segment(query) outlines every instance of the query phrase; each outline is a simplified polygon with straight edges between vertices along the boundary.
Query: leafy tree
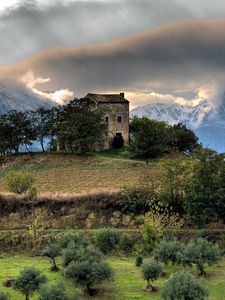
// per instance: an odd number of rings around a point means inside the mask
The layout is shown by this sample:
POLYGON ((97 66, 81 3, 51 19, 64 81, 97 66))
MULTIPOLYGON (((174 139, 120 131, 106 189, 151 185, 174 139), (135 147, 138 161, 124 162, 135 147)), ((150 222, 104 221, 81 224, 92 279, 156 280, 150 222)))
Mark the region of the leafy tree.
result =
POLYGON ((66 292, 66 290, 64 284, 58 281, 51 286, 50 287, 46 286, 41 287, 40 292, 40 297, 37 299, 42 300, 78 300, 79 298, 79 294, 75 292, 73 295, 68 295, 66 292))
POLYGON ((68 247, 71 242, 73 242, 76 247, 86 247, 90 245, 90 240, 82 233, 72 233, 68 232, 61 236, 59 243, 62 249, 64 249, 68 247))
POLYGON ((160 263, 153 259, 148 259, 146 260, 145 260, 142 266, 142 271, 143 277, 146 281, 147 279, 147 284, 146 289, 150 291, 151 291, 155 290, 153 286, 152 287, 152 282, 156 280, 161 276, 162 272, 162 267, 160 263))
POLYGON ((140 158, 149 158, 159 156, 164 153, 167 149, 168 131, 168 126, 165 122, 161 122, 149 119, 145 117, 141 118, 135 117, 131 120, 130 126, 131 136, 130 144, 128 149, 133 157, 140 158))
POLYGON ((139 255, 139 256, 136 257, 135 264, 138 268, 139 267, 142 265, 143 261, 143 257, 139 255))
POLYGON ((97 254, 97 258, 95 261, 95 257, 92 257, 90 261, 88 258, 84 260, 79 260, 71 263, 66 270, 66 275, 70 278, 76 283, 84 287, 85 287, 85 291, 90 295, 91 295, 93 285, 98 284, 104 281, 112 278, 112 270, 109 265, 109 264, 99 259, 98 255, 97 254))
POLYGON ((27 192, 31 190, 34 186, 36 178, 35 177, 34 173, 29 172, 25 171, 17 171, 11 170, 13 171, 10 171, 6 174, 5 179, 10 191, 17 194, 22 194, 27 192))
POLYGON ((68 104, 64 106, 62 106, 58 113, 58 118, 57 130, 56 134, 62 144, 64 144, 66 149, 68 147, 72 152, 77 151, 81 154, 84 155, 89 151, 93 149, 98 141, 103 137, 106 126, 101 114, 97 109, 95 102, 88 98, 83 98, 79 99, 75 99, 68 104))
POLYGON ((41 285, 47 282, 47 280, 46 276, 41 274, 41 272, 37 269, 33 267, 28 267, 21 271, 19 276, 17 277, 13 286, 14 289, 18 291, 22 294, 24 295, 26 300, 29 300, 32 295, 34 294, 34 292, 40 289, 41 285))
POLYGON ((210 242, 203 238, 192 239, 184 248, 183 253, 183 264, 188 264, 186 265, 192 266, 194 263, 196 266, 200 276, 205 275, 206 275, 205 266, 208 265, 212 265, 218 262, 222 255, 222 253, 217 244, 214 244, 210 242))
POLYGON ((167 264, 170 262, 173 264, 180 263, 181 261, 182 254, 183 248, 181 244, 176 240, 162 239, 164 240, 161 240, 154 251, 155 251, 155 259, 165 264, 167 264))
POLYGON ((16 246, 17 245, 19 241, 18 238, 15 237, 11 231, 8 234, 7 238, 6 236, 6 242, 9 247, 12 251, 13 255, 13 260, 14 258, 14 254, 16 246))
POLYGON ((107 229, 103 229, 99 231, 96 235, 96 244, 99 249, 105 254, 109 254, 116 246, 119 242, 119 234, 116 230, 108 228, 107 229))
POLYGON ((42 255, 45 256, 46 256, 51 259, 52 264, 51 269, 52 272, 55 272, 59 270, 59 269, 56 263, 56 257, 60 254, 61 250, 61 248, 59 244, 54 243, 50 241, 49 241, 46 248, 43 250, 42 255))
POLYGON ((168 281, 167 281, 162 293, 162 298, 165 300, 204 300, 208 295, 208 290, 203 286, 202 282, 194 278, 190 273, 183 271, 178 271, 170 277, 168 281))
POLYGON ((224 155, 208 149, 201 149, 195 153, 195 162, 192 169, 192 176, 188 178, 185 184, 185 203, 187 214, 187 219, 191 224, 196 225, 200 227, 213 221, 217 221, 219 219, 218 208, 218 203, 221 204, 220 197, 221 193, 219 191, 220 189, 219 184, 221 184, 220 179, 221 167, 225 167, 224 159, 224 155))
POLYGON ((193 131, 189 129, 184 125, 180 123, 179 123, 170 127, 169 131, 168 146, 173 150, 177 149, 178 151, 182 152, 186 152, 190 153, 194 150, 199 146, 198 142, 198 138, 193 131))

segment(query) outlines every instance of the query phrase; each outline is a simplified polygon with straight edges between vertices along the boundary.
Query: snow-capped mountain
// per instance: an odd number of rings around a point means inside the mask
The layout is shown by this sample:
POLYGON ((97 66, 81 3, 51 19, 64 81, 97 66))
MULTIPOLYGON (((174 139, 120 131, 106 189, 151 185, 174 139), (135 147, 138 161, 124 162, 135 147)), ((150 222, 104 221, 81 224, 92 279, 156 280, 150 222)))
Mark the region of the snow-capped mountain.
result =
POLYGON ((187 125, 187 126, 195 131, 203 145, 214 149, 220 152, 225 152, 225 104, 221 105, 218 107, 214 107, 211 103, 205 100, 194 106, 185 105, 162 103, 153 103, 143 106, 137 107, 131 111, 131 116, 136 116, 140 117, 145 116, 151 119, 168 122, 170 124, 182 123, 187 125))
POLYGON ((37 109, 39 107, 51 108, 54 104, 52 101, 49 101, 38 96, 27 89, 19 85, 10 86, 6 84, 0 84, 0 114, 4 114, 9 112, 11 110, 19 110, 21 111, 37 109))

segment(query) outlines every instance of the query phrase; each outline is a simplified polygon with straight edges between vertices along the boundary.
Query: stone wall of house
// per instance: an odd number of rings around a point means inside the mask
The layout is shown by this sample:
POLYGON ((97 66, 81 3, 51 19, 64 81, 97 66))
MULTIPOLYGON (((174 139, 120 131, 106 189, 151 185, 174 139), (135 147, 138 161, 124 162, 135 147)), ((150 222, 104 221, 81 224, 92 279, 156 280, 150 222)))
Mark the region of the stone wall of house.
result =
POLYGON ((106 143, 105 148, 108 148, 112 140, 116 133, 121 133, 126 144, 129 140, 129 103, 125 102, 123 103, 98 103, 98 107, 101 112, 102 112, 105 119, 105 121, 107 117, 108 129, 108 135, 106 143), (118 122, 118 117, 120 116, 121 118, 121 122, 118 122), (107 146, 108 143, 108 147, 107 146))

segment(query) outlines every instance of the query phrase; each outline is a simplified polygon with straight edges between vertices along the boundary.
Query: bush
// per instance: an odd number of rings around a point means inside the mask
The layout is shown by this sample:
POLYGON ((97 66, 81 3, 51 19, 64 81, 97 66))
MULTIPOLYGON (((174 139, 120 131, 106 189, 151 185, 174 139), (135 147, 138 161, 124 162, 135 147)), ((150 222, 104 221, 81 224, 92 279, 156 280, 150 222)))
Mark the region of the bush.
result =
POLYGON ((222 255, 222 253, 217 244, 214 244, 210 242, 203 238, 198 238, 191 240, 185 247, 183 253, 183 264, 187 264, 187 265, 191 266, 194 264, 196 265, 200 276, 205 275, 206 275, 205 268, 206 265, 212 265, 216 263, 222 255))
POLYGON ((166 300, 172 300, 176 299, 183 300, 181 299, 194 300, 202 300, 206 298, 208 294, 208 293, 207 289, 203 286, 201 282, 193 277, 190 273, 183 271, 178 271, 170 277, 165 286, 162 293, 162 298, 166 300))
POLYGON ((114 250, 116 246, 119 242, 119 235, 117 231, 113 229, 107 228, 109 229, 104 229, 99 231, 96 235, 96 244, 99 249, 105 254, 109 254, 112 250, 114 250))
POLYGON ((46 276, 41 274, 41 272, 37 269, 33 267, 28 267, 26 268, 20 272, 20 274, 15 281, 13 288, 18 291, 26 297, 27 298, 24 299, 29 300, 31 295, 33 295, 35 291, 40 289, 41 285, 47 282, 47 280, 46 276))
POLYGON ((5 179, 10 191, 17 194, 22 194, 33 190, 35 182, 35 177, 33 173, 24 171, 11 171, 6 174, 5 179))
POLYGON ((178 241, 174 240, 163 239, 158 245, 155 250, 155 258, 156 260, 161 262, 167 264, 170 262, 173 264, 182 262, 181 261, 183 247, 178 241))
POLYGON ((132 236, 128 235, 127 236, 126 234, 122 236, 120 244, 120 248, 126 256, 127 255, 131 255, 133 251, 135 242, 132 236))
POLYGON ((123 148, 124 144, 124 139, 122 135, 116 136, 118 135, 114 136, 112 143, 112 148, 117 149, 123 148))
POLYGON ((143 261, 143 257, 141 256, 137 256, 135 261, 135 265, 138 267, 140 267, 142 265, 143 261))
POLYGON ((47 287, 41 287, 40 291, 40 295, 39 300, 78 300, 79 298, 78 292, 77 294, 76 292, 72 295, 67 295, 65 287, 61 282, 57 282, 52 285, 53 286, 47 287))
POLYGON ((9 300, 10 299, 10 295, 3 292, 0 292, 0 300, 9 300))
POLYGON ((82 233, 65 233, 60 239, 59 243, 61 248, 63 249, 67 248, 70 243, 73 242, 74 246, 74 247, 78 247, 82 246, 83 247, 88 247, 86 246, 90 245, 90 240, 82 233))
POLYGON ((147 280, 147 284, 146 289, 150 291, 156 290, 155 289, 150 282, 152 282, 160 277, 162 273, 162 265, 155 260, 153 259, 147 259, 149 260, 145 260, 142 266, 143 279, 147 280))

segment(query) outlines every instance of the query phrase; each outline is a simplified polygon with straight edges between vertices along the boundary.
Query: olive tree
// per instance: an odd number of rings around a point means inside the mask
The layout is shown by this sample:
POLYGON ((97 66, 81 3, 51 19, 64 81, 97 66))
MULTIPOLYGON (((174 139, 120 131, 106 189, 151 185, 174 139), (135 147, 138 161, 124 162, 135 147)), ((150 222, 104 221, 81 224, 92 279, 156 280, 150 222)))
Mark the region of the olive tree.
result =
POLYGON ((59 270, 59 269, 56 263, 56 257, 60 254, 61 250, 60 245, 55 243, 53 243, 50 241, 49 241, 45 249, 43 250, 42 255, 45 256, 46 256, 51 259, 52 264, 51 269, 52 272, 55 272, 59 270))
POLYGON ((162 272, 162 266, 160 263, 153 259, 149 259, 145 260, 142 266, 142 271, 143 277, 147 282, 146 290, 150 291, 154 291, 156 289, 152 286, 152 282, 159 278, 161 276, 162 272))
POLYGON ((190 240, 188 244, 184 247, 183 256, 183 264, 186 265, 192 266, 193 264, 196 265, 198 271, 200 276, 205 275, 206 275, 206 273, 205 269, 206 265, 212 265, 218 262, 222 255, 222 251, 219 248, 217 244, 214 244, 210 242, 203 238, 199 238, 191 240, 190 240))
POLYGON ((182 253, 182 245, 176 240, 163 239, 157 246, 155 249, 155 259, 165 264, 167 264, 170 262, 173 264, 182 262, 181 261, 182 253))
POLYGON ((10 300, 10 295, 3 292, 0 292, 0 300, 10 300))
POLYGON ((25 296, 25 300, 30 300, 30 295, 31 297, 34 293, 34 292, 40 289, 41 285, 47 282, 47 278, 45 275, 41 274, 40 270, 37 269, 33 267, 28 267, 21 271, 19 276, 17 277, 13 286, 14 289, 18 291, 25 296))
POLYGON ((162 298, 165 300, 173 300, 177 299, 182 300, 204 300, 208 295, 208 290, 204 286, 200 280, 198 280, 188 272, 184 271, 178 271, 172 275, 166 283, 166 284, 162 292, 162 298))
POLYGON ((39 300, 77 300, 79 299, 79 295, 76 291, 74 294, 70 295, 67 294, 66 291, 64 284, 58 281, 49 287, 45 286, 41 287, 40 292, 39 300))

